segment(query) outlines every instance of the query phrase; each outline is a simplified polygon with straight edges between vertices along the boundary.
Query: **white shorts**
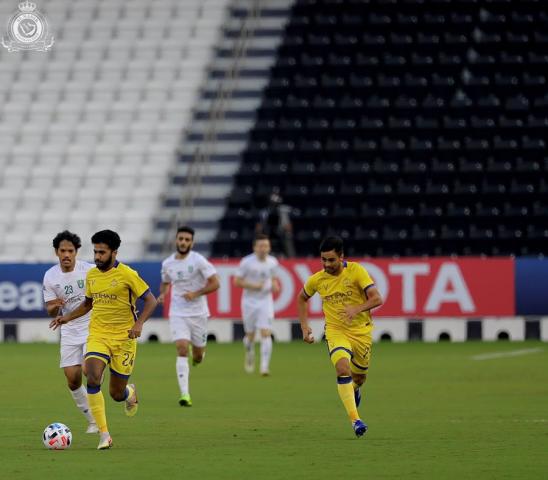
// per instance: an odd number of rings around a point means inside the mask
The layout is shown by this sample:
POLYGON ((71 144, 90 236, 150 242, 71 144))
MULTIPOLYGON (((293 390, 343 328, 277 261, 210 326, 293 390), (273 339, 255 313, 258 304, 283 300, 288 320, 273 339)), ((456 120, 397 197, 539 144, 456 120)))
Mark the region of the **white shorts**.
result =
POLYGON ((200 347, 205 347, 207 343, 207 324, 208 318, 204 316, 183 317, 177 316, 170 316, 169 321, 173 341, 182 340, 187 340, 191 342, 193 346, 200 347))
POLYGON ((268 306, 261 305, 253 306, 242 304, 242 310, 243 324, 245 333, 251 333, 257 330, 263 330, 261 329, 271 330, 274 315, 272 309, 268 306))
POLYGON ((62 343, 60 347, 60 368, 63 368, 71 366, 83 365, 84 360, 84 356, 86 352, 86 342, 82 343, 73 345, 67 345, 62 343))

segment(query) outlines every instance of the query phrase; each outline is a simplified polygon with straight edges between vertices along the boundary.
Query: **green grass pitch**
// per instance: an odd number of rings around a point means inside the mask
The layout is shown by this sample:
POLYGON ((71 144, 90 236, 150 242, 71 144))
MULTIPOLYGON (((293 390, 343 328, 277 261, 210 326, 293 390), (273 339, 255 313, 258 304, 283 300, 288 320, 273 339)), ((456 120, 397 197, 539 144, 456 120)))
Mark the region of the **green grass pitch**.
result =
POLYGON ((389 479, 543 479, 548 477, 548 348, 540 343, 406 344, 376 344, 361 414, 371 428, 365 438, 355 439, 337 395, 335 379, 324 345, 275 344, 271 378, 243 373, 243 352, 240 344, 225 345, 211 344, 204 364, 191 370, 192 409, 177 406, 178 390, 174 369, 175 354, 173 345, 140 345, 134 378, 140 392, 140 410, 135 418, 124 417, 122 405, 107 399, 107 414, 115 447, 110 451, 96 451, 97 436, 84 434, 85 425, 66 388, 58 364, 58 346, 0 344, 0 479, 74 478, 79 480, 128 479, 333 479, 338 478, 389 479), (47 451, 40 440, 44 426, 53 421, 65 422, 73 430, 73 445, 68 451, 47 451), (539 349, 531 354, 478 361, 471 358, 477 354, 514 351, 524 349, 539 349))

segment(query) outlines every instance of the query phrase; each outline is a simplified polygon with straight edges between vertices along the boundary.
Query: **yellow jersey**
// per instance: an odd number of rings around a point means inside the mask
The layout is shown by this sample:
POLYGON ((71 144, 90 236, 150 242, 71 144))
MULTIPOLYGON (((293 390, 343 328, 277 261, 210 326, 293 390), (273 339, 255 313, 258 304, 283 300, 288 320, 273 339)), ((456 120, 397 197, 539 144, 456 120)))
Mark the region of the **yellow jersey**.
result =
POLYGON ((344 314, 344 307, 348 305, 360 305, 367 301, 365 290, 375 284, 366 269, 358 263, 344 261, 341 273, 335 276, 322 270, 312 275, 306 282, 303 289, 306 296, 311 297, 317 292, 322 297, 322 306, 325 317, 326 329, 334 328, 338 330, 344 330, 356 334, 370 333, 373 327, 370 311, 362 312, 355 316, 350 325, 346 322, 344 314))
POLYGON ((135 302, 137 298, 143 297, 149 290, 149 286, 142 280, 137 272, 126 265, 116 262, 113 268, 104 272, 95 267, 88 271, 86 279, 86 297, 92 299, 92 309, 89 330, 88 334, 111 339, 128 339, 128 333, 137 318, 135 302))

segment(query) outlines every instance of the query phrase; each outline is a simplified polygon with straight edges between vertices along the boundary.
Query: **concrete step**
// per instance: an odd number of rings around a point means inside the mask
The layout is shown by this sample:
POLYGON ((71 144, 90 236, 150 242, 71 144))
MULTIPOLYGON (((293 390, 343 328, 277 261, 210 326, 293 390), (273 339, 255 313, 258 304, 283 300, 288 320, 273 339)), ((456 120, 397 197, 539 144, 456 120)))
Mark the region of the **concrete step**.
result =
MULTIPOLYGON (((238 154, 242 152, 246 145, 246 142, 242 140, 235 140, 233 141, 220 141, 216 143, 215 148, 212 153, 218 152, 222 152, 224 154, 238 154)), ((198 140, 197 141, 187 140, 180 146, 179 153, 184 154, 194 154, 197 148, 201 146, 203 142, 198 140)))
MULTIPOLYGON (((219 176, 221 175, 231 177, 236 173, 239 167, 239 162, 210 162, 206 165, 201 165, 200 170, 203 175, 210 175, 219 176)), ((184 163, 180 163, 175 167, 174 175, 188 175, 189 169, 188 164, 184 163)))

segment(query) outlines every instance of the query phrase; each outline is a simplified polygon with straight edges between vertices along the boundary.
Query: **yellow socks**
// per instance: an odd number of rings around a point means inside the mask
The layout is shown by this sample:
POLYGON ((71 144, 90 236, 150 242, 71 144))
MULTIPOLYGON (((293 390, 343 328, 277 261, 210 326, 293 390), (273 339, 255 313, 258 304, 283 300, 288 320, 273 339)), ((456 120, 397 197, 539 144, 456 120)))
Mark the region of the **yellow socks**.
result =
POLYGON ((99 429, 101 433, 108 432, 105 409, 105 403, 104 398, 99 386, 94 386, 88 385, 87 389, 88 397, 88 401, 91 412, 99 429))
POLYGON ((352 422, 360 418, 359 417, 355 402, 354 393, 354 389, 352 380, 352 376, 337 376, 338 389, 338 393, 350 419, 352 422))

